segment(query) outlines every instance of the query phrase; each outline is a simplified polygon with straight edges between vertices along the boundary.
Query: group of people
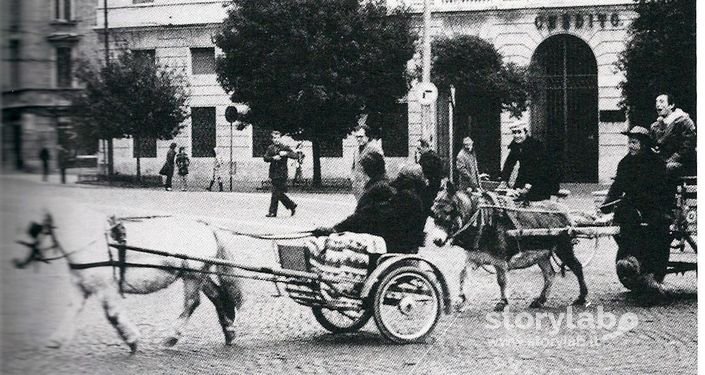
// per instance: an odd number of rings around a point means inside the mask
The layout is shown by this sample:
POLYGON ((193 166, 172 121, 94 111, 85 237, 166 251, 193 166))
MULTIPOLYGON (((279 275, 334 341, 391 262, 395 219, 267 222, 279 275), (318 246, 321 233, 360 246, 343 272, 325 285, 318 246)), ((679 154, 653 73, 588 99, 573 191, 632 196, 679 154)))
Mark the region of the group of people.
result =
POLYGON ((177 146, 176 142, 172 142, 167 153, 165 162, 159 172, 160 175, 164 175, 166 177, 165 186, 165 191, 172 191, 172 181, 175 170, 181 178, 182 184, 182 191, 186 191, 188 187, 187 178, 189 171, 190 160, 184 146, 179 147, 179 153, 175 151, 177 146))
POLYGON ((671 242, 669 226, 672 221, 672 213, 675 203, 675 193, 681 177, 696 175, 696 131, 694 123, 688 114, 677 108, 673 94, 660 94, 656 99, 657 120, 648 128, 638 125, 623 133, 628 136, 628 154, 619 162, 616 175, 602 208, 603 213, 614 212, 614 220, 620 227, 620 234, 615 238, 618 244, 617 271, 620 276, 632 280, 627 282, 642 283, 648 290, 663 294, 663 288, 661 283, 665 277, 671 242))

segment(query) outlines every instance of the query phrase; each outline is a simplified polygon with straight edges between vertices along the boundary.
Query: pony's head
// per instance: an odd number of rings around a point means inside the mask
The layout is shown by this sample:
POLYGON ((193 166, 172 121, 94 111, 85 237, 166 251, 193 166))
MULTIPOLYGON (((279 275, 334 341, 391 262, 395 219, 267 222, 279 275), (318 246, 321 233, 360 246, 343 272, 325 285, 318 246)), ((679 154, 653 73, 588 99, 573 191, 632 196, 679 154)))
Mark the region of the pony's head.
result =
POLYGON ((472 228, 468 228, 470 218, 478 211, 479 203, 479 198, 471 195, 464 191, 458 191, 452 182, 446 181, 436 197, 431 209, 431 214, 435 227, 430 234, 430 238, 436 246, 442 246, 452 239, 460 232, 472 228))
POLYGON ((53 234, 54 226, 52 217, 49 213, 45 212, 42 218, 39 222, 35 221, 30 222, 27 227, 25 239, 16 240, 16 242, 29 248, 29 253, 25 260, 14 259, 14 263, 17 268, 23 268, 35 261, 48 262, 45 253, 51 250, 56 249, 58 245, 53 234))

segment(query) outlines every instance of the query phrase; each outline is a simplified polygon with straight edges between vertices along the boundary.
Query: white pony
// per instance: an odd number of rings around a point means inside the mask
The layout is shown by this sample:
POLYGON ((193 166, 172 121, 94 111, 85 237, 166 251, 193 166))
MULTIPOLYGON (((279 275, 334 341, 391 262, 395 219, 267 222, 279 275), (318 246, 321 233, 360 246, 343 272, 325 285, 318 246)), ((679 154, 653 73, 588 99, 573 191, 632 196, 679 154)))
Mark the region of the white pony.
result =
POLYGON ((184 308, 177 320, 172 333, 164 341, 164 346, 172 346, 176 344, 193 312, 200 303, 200 291, 204 293, 215 306, 227 345, 231 345, 234 338, 234 326, 235 314, 243 302, 240 285, 237 278, 222 275, 227 269, 201 262, 158 255, 147 254, 128 250, 122 253, 108 244, 124 238, 127 245, 189 256, 226 259, 227 255, 213 228, 204 223, 170 217, 153 218, 139 221, 114 222, 107 215, 76 205, 54 208, 43 212, 41 221, 31 223, 28 231, 29 241, 17 241, 31 248, 31 254, 23 261, 16 261, 16 265, 21 268, 34 261, 46 261, 50 259, 65 259, 68 263, 72 281, 81 297, 79 303, 73 303, 62 323, 50 338, 47 346, 58 348, 72 339, 75 331, 75 323, 89 297, 94 296, 100 300, 108 320, 134 354, 137 349, 139 330, 130 320, 120 304, 121 292, 135 294, 149 294, 167 287, 180 278, 184 281, 184 308), (119 260, 129 263, 126 267, 119 267, 119 260))

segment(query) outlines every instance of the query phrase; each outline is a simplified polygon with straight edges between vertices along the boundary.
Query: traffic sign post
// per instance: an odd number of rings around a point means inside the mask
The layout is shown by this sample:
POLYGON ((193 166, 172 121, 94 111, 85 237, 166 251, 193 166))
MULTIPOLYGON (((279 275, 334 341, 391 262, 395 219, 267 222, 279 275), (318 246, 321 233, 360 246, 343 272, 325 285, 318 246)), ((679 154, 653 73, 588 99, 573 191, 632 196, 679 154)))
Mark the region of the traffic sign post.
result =
POLYGON ((226 119, 230 124, 230 161, 229 165, 230 189, 231 193, 233 190, 233 172, 232 168, 233 164, 233 123, 238 120, 239 114, 237 108, 234 106, 230 106, 226 108, 225 115, 226 119))
POLYGON ((430 105, 436 102, 438 96, 438 92, 437 88, 433 83, 429 82, 422 82, 417 85, 418 100, 421 105, 430 105))

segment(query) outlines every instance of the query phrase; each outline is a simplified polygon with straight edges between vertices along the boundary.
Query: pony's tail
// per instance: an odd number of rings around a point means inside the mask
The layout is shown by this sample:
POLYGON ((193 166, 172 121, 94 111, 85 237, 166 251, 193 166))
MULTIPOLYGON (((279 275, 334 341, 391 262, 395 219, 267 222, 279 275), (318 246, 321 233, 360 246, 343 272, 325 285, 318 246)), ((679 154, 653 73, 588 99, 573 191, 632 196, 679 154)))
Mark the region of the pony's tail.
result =
MULTIPOLYGON (((219 283, 218 283, 219 294, 226 316, 231 320, 235 319, 237 310, 242 306, 242 293, 239 280, 236 277, 220 274, 217 276, 219 283)), ((216 258, 227 260, 229 259, 228 253, 221 238, 222 234, 218 228, 204 221, 203 223, 210 227, 211 227, 217 246, 216 258)), ((220 272, 228 272, 221 269, 220 272)))

